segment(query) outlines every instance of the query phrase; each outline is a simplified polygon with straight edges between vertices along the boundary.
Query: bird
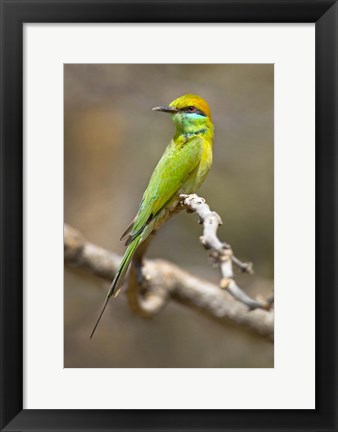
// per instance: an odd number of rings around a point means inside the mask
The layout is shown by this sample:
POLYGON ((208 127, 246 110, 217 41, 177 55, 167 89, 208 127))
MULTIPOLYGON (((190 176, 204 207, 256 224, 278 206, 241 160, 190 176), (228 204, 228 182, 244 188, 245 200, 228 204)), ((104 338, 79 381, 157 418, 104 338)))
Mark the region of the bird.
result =
POLYGON ((124 240, 127 247, 117 271, 108 291, 100 313, 90 336, 92 338, 111 297, 119 294, 122 282, 137 249, 151 233, 155 231, 170 217, 177 211, 178 206, 181 201, 180 194, 191 194, 196 192, 205 180, 212 164, 212 152, 214 129, 210 107, 203 98, 195 94, 186 94, 172 101, 168 106, 156 106, 152 110, 169 114, 176 128, 175 134, 159 161, 152 174, 139 206, 137 214, 119 240, 124 240))

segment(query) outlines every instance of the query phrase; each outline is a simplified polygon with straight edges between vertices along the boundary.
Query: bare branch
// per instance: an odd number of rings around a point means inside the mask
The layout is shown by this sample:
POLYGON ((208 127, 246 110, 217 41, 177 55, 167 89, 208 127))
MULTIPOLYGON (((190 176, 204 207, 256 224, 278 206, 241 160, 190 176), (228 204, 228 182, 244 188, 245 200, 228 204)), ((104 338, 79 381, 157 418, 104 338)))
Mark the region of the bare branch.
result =
MULTIPOLYGON (((163 260, 145 260, 142 267, 141 282, 146 280, 146 288, 144 296, 152 299, 154 309, 161 310, 168 300, 172 299, 186 306, 191 307, 207 316, 225 324, 233 323, 268 338, 272 341, 274 333, 274 316, 272 311, 256 310, 249 312, 245 306, 235 300, 225 291, 221 290, 215 285, 195 277, 173 264, 163 260)), ((64 259, 67 264, 86 270, 109 281, 113 279, 121 258, 113 253, 89 242, 77 231, 65 224, 64 231, 64 259)), ((135 278, 139 276, 137 266, 131 268, 135 278)), ((127 295, 131 295, 128 286, 127 295)), ((140 307, 136 301, 136 308, 140 307)), ((149 315, 154 315, 152 310, 149 315)), ((133 295, 137 295, 136 289, 133 295)), ((151 304, 147 302, 147 307, 151 304)))
POLYGON ((209 206, 205 201, 205 199, 195 194, 187 195, 179 195, 182 199, 181 205, 191 212, 195 212, 199 217, 199 221, 203 226, 203 234, 200 238, 201 243, 208 251, 208 253, 213 262, 219 267, 221 275, 220 287, 228 291, 234 298, 247 306, 250 310, 259 309, 269 310, 273 303, 273 296, 268 300, 261 298, 255 300, 249 297, 235 282, 233 272, 232 263, 236 264, 242 271, 252 273, 252 264, 242 262, 234 256, 230 245, 220 241, 217 235, 218 227, 223 224, 220 216, 215 212, 210 210, 209 206))

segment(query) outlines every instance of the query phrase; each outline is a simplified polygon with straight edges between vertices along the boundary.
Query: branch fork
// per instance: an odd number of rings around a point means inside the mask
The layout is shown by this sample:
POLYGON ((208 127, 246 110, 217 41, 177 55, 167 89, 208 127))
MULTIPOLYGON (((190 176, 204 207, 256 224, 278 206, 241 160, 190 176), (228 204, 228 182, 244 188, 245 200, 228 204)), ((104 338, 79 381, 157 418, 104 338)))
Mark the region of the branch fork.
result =
POLYGON ((199 218, 199 223, 203 225, 203 234, 200 238, 201 243, 208 252, 208 254, 214 264, 220 269, 221 277, 219 285, 221 289, 227 290, 235 299, 247 306, 249 310, 260 309, 269 310, 273 303, 273 296, 267 300, 259 297, 255 300, 250 298, 235 282, 232 263, 234 264, 243 272, 253 274, 252 263, 244 263, 234 256, 231 246, 227 243, 221 242, 217 235, 218 228, 222 223, 222 219, 215 211, 211 211, 209 206, 204 199, 195 194, 186 195, 181 193, 181 205, 190 212, 196 213, 199 218))
MULTIPOLYGON (((174 264, 164 260, 147 260, 135 261, 131 269, 131 273, 126 292, 130 306, 133 301, 136 312, 146 317, 150 317, 157 313, 166 305, 168 300, 175 301, 224 325, 233 324, 249 330, 273 341, 274 333, 274 312, 260 309, 248 313, 247 308, 233 298, 228 292, 209 282, 186 272, 174 264), (134 276, 136 278, 135 285, 131 285, 134 276)), ((64 229, 64 262, 70 266, 80 268, 106 280, 110 283, 114 276, 120 263, 121 257, 88 241, 83 235, 73 228, 65 224, 64 229)))
MULTIPOLYGON (((195 194, 181 194, 179 206, 185 208, 188 213, 195 213, 199 217, 198 221, 203 227, 203 234, 200 238, 200 242, 207 251, 213 266, 220 269, 221 278, 219 284, 220 289, 227 291, 238 301, 245 305, 251 311, 257 309, 271 310, 273 302, 273 295, 268 301, 261 297, 254 299, 250 298, 237 284, 234 279, 233 264, 237 266, 241 271, 252 274, 252 263, 244 263, 234 256, 231 246, 218 238, 217 233, 218 227, 222 224, 222 220, 218 213, 211 210, 205 199, 195 194)), ((137 250, 133 260, 133 267, 130 272, 127 289, 127 296, 130 306, 134 313, 150 318, 161 311, 169 298, 168 293, 159 287, 154 288, 149 282, 151 277, 148 273, 144 272, 143 257, 151 241, 151 235, 137 250)))

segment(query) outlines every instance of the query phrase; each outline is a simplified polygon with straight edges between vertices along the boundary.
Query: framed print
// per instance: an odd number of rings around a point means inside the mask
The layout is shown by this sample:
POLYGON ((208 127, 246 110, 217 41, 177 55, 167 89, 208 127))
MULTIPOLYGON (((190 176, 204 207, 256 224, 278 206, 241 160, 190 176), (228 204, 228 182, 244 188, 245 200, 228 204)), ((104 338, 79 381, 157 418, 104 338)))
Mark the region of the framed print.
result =
POLYGON ((337 2, 319 1, 158 2, 72 1, 20 2, 5 0, 1 2, 1 130, 1 430, 264 430, 304 430, 333 431, 337 429, 337 321, 336 233, 337 215, 337 2))

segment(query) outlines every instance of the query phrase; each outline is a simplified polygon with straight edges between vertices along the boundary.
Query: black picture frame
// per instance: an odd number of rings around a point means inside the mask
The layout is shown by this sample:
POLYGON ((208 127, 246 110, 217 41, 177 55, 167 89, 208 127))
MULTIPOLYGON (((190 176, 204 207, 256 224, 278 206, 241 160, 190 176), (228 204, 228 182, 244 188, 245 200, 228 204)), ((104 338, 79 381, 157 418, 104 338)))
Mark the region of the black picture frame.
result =
POLYGON ((337 2, 330 0, 295 0, 179 1, 113 1, 77 0, 65 1, 1 0, 1 249, 0 264, 1 350, 0 361, 1 409, 0 426, 2 431, 67 431, 79 430, 94 431, 162 431, 220 431, 263 431, 337 431, 337 424, 337 302, 337 143, 338 11, 337 2), (316 367, 316 409, 312 410, 27 410, 23 408, 23 164, 23 23, 121 23, 125 22, 190 23, 252 22, 291 23, 315 23, 316 29, 316 244, 316 367))

